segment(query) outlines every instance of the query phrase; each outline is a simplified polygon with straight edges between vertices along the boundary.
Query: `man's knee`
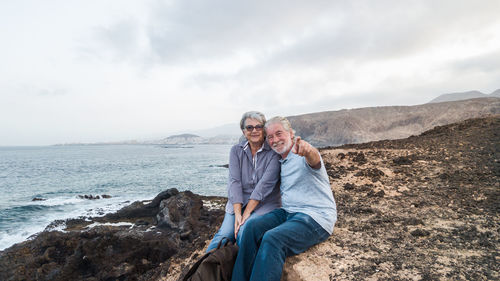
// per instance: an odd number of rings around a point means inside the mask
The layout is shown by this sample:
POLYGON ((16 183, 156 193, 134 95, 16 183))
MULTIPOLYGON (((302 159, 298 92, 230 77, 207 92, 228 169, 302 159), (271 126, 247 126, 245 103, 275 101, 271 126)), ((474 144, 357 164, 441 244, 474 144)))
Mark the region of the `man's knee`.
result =
POLYGON ((241 226, 238 232, 238 241, 242 241, 245 239, 253 239, 254 236, 257 235, 257 229, 253 221, 255 220, 251 220, 246 222, 241 226))
POLYGON ((280 244, 282 240, 279 231, 273 230, 268 230, 264 235, 262 239, 262 243, 268 243, 272 245, 276 245, 280 244))

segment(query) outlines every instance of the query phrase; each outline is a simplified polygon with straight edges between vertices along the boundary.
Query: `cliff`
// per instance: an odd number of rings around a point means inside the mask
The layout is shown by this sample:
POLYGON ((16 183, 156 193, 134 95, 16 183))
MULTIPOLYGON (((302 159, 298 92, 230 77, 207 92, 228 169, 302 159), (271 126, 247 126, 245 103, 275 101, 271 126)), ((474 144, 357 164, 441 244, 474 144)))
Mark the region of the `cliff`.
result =
POLYGON ((395 139, 406 138, 412 135, 417 135, 434 127, 463 121, 467 119, 484 117, 494 114, 500 114, 500 97, 488 97, 457 101, 434 103, 412 106, 391 106, 363 108, 335 111, 322 112, 288 117, 297 134, 306 140, 319 147, 340 145, 354 143, 361 143, 386 139, 395 139))
MULTIPOLYGON (((388 140, 321 149, 337 205, 338 220, 332 236, 326 241, 297 256, 288 258, 282 280, 499 280, 500 229, 500 115, 436 127, 417 136, 396 140, 388 140)), ((178 280, 189 266, 199 258, 223 217, 224 198, 199 196, 190 192, 182 192, 172 189, 161 193, 151 201, 134 203, 113 214, 100 218, 88 218, 56 222, 31 240, 13 246, 0 253, 0 280, 178 280), (63 225, 64 231, 53 231, 54 227, 63 225)))

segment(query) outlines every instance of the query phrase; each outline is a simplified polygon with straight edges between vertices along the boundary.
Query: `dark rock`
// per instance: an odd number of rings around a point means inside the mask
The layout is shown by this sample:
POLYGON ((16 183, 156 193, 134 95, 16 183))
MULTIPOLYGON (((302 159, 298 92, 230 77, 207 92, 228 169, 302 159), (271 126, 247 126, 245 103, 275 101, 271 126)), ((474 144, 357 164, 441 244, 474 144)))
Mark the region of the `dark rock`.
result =
POLYGON ((346 174, 347 174, 347 170, 346 167, 341 165, 337 166, 332 165, 326 161, 325 166, 327 173, 331 178, 336 179, 340 178, 346 174))
POLYGON ((417 229, 415 230, 410 232, 411 235, 415 237, 420 237, 429 236, 430 234, 430 232, 426 230, 422 229, 417 229))
POLYGON ((355 185, 351 183, 345 183, 347 184, 343 184, 345 185, 343 186, 345 190, 351 190, 355 189, 356 185, 355 185))
POLYGON ((167 199, 178 194, 179 192, 177 189, 173 188, 162 192, 155 197, 149 205, 148 207, 158 207, 161 201, 165 199, 167 199))
POLYGON ((437 177, 440 179, 444 181, 452 179, 451 178, 451 176, 447 173, 446 172, 441 174, 437 177))
POLYGON ((374 188, 373 184, 365 184, 360 186, 358 191, 363 192, 367 192, 365 191, 372 192, 373 192, 373 186, 374 188))
POLYGON ((45 201, 48 199, 37 197, 36 197, 31 200, 33 201, 45 201))
POLYGON ((194 225, 199 219, 201 214, 201 210, 203 206, 202 200, 197 196, 187 190, 186 192, 182 193, 177 196, 162 200, 159 207, 159 211, 156 216, 158 227, 167 227, 173 229, 179 229, 181 233, 186 233, 192 231, 194 225))
POLYGON ((155 217, 159 210, 159 206, 161 201, 169 198, 180 193, 176 188, 172 188, 162 192, 155 197, 150 203, 146 204, 142 202, 137 201, 121 209, 115 213, 105 215, 105 219, 112 220, 119 220, 128 219, 128 220, 147 217, 155 217))
POLYGON ((424 225, 424 223, 421 219, 413 218, 408 218, 404 220, 403 223, 407 225, 424 225))
POLYGON ((146 226, 150 224, 150 223, 144 220, 137 220, 135 223, 135 225, 142 226, 146 226))
POLYGON ((44 231, 49 231, 62 227, 66 226, 65 221, 66 220, 56 220, 54 221, 53 221, 46 227, 44 231))
POLYGON ((402 157, 398 157, 394 159, 393 158, 393 163, 397 165, 410 165, 414 162, 409 157, 401 156, 402 157))
POLYGON ((371 178, 373 182, 379 181, 382 176, 385 176, 385 173, 380 170, 376 168, 367 168, 369 169, 364 169, 355 174, 355 176, 360 177, 367 177, 371 178))
POLYGON ((372 197, 384 197, 385 193, 383 190, 377 191, 379 192, 373 192, 375 191, 371 190, 367 193, 367 196, 372 197))
POLYGON ((171 258, 181 259, 187 258, 204 244, 214 233, 224 214, 223 210, 208 210, 203 208, 201 197, 190 192, 182 192, 172 189, 161 193, 150 203, 136 202, 115 213, 104 217, 71 219, 65 222, 59 221, 52 223, 53 227, 67 224, 66 232, 50 231, 41 232, 32 239, 13 246, 0 252, 0 280, 156 280, 167 273, 171 258), (107 225, 85 228, 93 222, 126 222, 135 223, 133 228, 107 225), (154 224, 158 216, 161 227, 154 224), (150 231, 152 226, 155 231, 150 231))
POLYGON ((82 199, 86 199, 93 200, 100 199, 102 198, 98 195, 95 195, 95 196, 91 194, 87 195, 78 195, 78 198, 82 199))
POLYGON ((110 195, 104 194, 100 196, 103 197, 101 198, 108 199, 113 197, 110 195))
POLYGON ((225 168, 229 168, 229 164, 222 164, 220 165, 211 165, 208 167, 214 167, 225 168))
POLYGON ((367 160, 363 152, 350 152, 349 151, 348 156, 353 159, 351 160, 359 165, 362 165, 367 163, 367 160))

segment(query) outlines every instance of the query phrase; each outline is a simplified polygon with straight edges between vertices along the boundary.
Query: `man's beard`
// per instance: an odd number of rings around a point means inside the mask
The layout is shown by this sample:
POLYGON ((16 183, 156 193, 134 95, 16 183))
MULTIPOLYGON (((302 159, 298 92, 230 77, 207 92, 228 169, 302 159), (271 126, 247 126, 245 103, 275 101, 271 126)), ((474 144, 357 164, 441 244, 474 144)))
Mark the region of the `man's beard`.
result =
POLYGON ((285 140, 287 141, 281 141, 273 144, 272 149, 277 153, 281 155, 290 150, 293 144, 291 140, 289 138, 285 140), (280 146, 281 146, 281 148, 277 147, 280 146))

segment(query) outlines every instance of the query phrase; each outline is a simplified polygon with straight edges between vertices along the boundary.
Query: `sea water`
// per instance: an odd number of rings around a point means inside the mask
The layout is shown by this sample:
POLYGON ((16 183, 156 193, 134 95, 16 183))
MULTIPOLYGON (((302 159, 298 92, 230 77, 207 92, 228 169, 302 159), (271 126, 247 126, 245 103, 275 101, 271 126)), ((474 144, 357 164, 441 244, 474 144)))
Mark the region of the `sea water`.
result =
POLYGON ((143 145, 72 145, 68 146, 22 147, 0 147, 0 251, 37 233, 44 230, 47 225, 54 220, 89 216, 101 216, 138 200, 149 200, 162 191, 171 188, 176 188, 180 191, 189 190, 196 194, 226 196, 228 170, 222 166, 228 163, 230 145, 203 145, 181 146, 143 145), (111 195, 111 198, 92 200, 80 198, 85 195, 104 195, 111 195), (32 201, 38 197, 43 201, 32 201))

